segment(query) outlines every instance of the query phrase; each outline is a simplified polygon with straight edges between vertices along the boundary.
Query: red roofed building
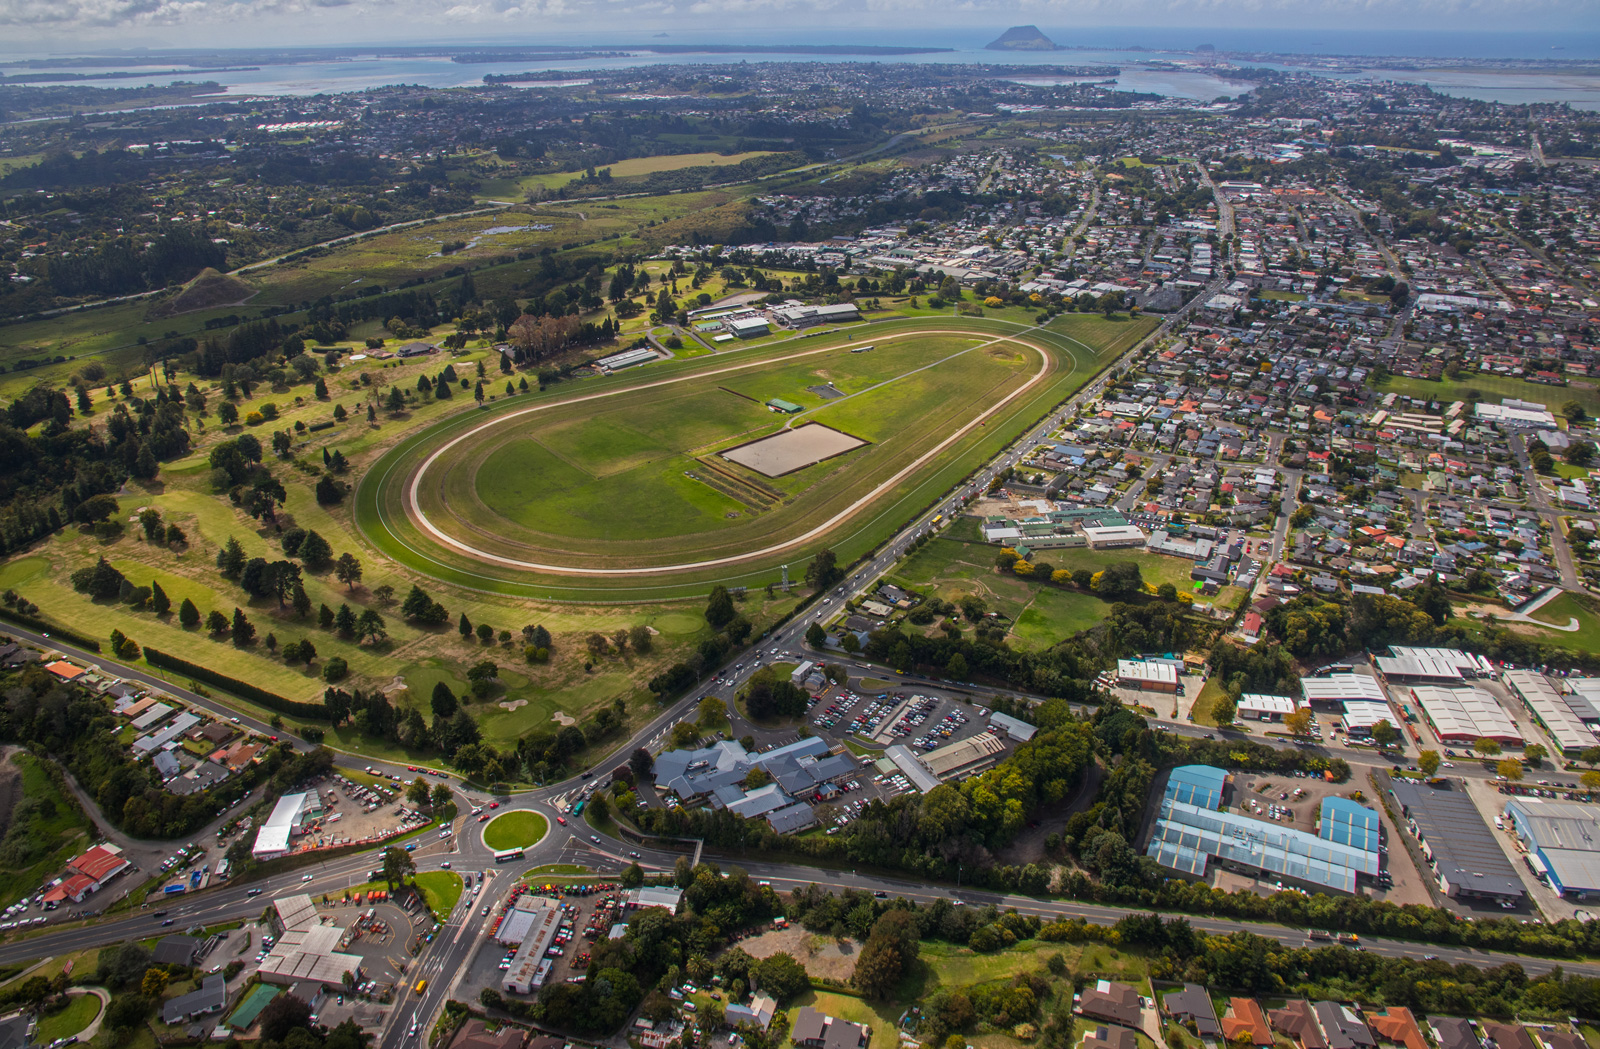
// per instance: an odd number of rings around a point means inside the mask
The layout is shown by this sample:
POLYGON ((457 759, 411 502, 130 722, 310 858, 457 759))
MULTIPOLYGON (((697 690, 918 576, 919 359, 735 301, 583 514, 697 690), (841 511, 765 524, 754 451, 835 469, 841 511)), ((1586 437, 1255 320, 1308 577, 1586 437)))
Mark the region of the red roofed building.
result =
POLYGON ((1259 638, 1263 622, 1263 617, 1255 611, 1250 611, 1244 616, 1241 634, 1248 641, 1254 641, 1259 638))
POLYGON ((96 846, 68 863, 69 870, 87 877, 96 883, 95 889, 130 866, 130 862, 119 852, 105 846, 96 846))
POLYGON ((58 905, 65 900, 69 899, 76 903, 80 903, 99 886, 86 875, 74 874, 65 878, 46 892, 42 901, 47 905, 58 905))
POLYGON ((1271 1046, 1275 1041, 1271 1027, 1262 1008, 1253 998, 1229 998, 1229 1014, 1220 1020, 1224 1036, 1230 1044, 1243 1043, 1258 1046, 1271 1046))
POLYGON ((1370 1027, 1382 1040, 1403 1046, 1407 1049, 1428 1049, 1428 1044, 1410 1011, 1402 1007, 1389 1007, 1383 1016, 1370 1012, 1366 1014, 1366 1019, 1370 1027))
POLYGON ((56 661, 45 666, 46 670, 64 681, 72 681, 86 673, 85 669, 64 661, 56 661))

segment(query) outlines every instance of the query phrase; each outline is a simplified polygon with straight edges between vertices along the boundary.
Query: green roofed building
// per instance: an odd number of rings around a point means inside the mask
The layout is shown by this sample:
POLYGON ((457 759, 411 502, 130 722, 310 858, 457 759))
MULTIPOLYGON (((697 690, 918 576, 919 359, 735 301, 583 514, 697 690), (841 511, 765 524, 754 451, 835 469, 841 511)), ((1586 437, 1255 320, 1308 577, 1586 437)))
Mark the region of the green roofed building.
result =
POLYGON ((766 406, 776 411, 787 414, 793 414, 798 413, 804 410, 804 406, 778 398, 773 398, 765 402, 766 406))

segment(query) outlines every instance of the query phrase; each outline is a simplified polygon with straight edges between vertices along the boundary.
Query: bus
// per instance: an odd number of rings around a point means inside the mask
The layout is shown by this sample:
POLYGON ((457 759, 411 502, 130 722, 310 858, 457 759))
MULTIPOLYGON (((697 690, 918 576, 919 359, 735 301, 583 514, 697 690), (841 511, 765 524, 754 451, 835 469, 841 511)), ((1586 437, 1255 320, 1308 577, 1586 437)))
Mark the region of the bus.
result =
POLYGON ((420 996, 425 992, 428 985, 427 979, 421 979, 416 984, 414 988, 414 993, 420 996))
POLYGON ((513 849, 500 850, 494 851, 494 860, 497 864, 520 859, 524 856, 524 848, 511 848, 513 849))
POLYGON ((585 805, 586 799, 580 799, 575 805, 571 811, 575 815, 581 814, 585 805))

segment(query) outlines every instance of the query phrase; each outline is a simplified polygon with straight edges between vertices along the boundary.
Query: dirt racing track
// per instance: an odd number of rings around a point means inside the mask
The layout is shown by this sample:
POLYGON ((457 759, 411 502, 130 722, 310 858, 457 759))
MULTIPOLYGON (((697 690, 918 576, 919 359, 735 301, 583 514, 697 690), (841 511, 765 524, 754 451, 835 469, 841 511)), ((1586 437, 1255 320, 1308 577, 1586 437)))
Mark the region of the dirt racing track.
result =
MULTIPOLYGON (((676 363, 676 373, 654 379, 668 364, 623 376, 602 389, 556 396, 523 406, 458 413, 408 438, 373 465, 358 489, 357 520, 370 542, 396 559, 435 577, 488 589, 566 589, 668 586, 693 580, 736 579, 743 573, 802 563, 818 549, 896 525, 956 479, 945 477, 953 465, 971 469, 1073 389, 1089 375, 1072 348, 1033 329, 1001 334, 992 326, 963 327, 947 323, 872 334, 875 354, 928 354, 887 377, 781 420, 768 415, 757 397, 732 387, 764 388, 774 376, 862 363, 873 355, 847 356, 852 344, 834 336, 822 344, 788 342, 676 363), (607 433, 606 412, 620 412, 624 422, 656 400, 682 396, 690 383, 699 398, 714 389, 756 404, 762 429, 662 459, 672 470, 657 475, 682 486, 685 477, 727 490, 727 482, 765 489, 765 471, 751 469, 741 483, 739 449, 817 422, 830 426, 856 395, 888 410, 918 396, 935 407, 913 413, 940 428, 914 434, 887 453, 872 439, 773 479, 790 490, 770 489, 772 502, 747 514, 732 509, 711 527, 672 534, 676 515, 660 512, 660 534, 606 540, 575 516, 568 536, 558 513, 511 521, 480 494, 484 485, 506 484, 507 468, 486 449, 530 446, 585 425, 590 449, 607 433), (984 383, 972 383, 970 404, 930 387, 941 369, 985 367, 984 383), (851 457, 877 454, 869 469, 851 457)), ((648 526, 653 510, 646 484, 612 510, 648 526)), ((541 497, 526 497, 537 511, 541 497)))

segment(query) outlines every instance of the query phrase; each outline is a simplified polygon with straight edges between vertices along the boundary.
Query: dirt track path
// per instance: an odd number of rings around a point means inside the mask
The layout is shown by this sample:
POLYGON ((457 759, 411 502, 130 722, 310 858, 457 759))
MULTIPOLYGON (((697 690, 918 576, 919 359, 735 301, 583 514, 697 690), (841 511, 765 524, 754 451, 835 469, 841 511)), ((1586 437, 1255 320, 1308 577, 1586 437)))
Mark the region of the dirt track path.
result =
MULTIPOLYGON (((623 577, 663 575, 736 564, 776 554, 802 545, 834 529, 876 501, 879 497, 974 430, 1016 398, 1029 391, 1051 373, 1051 356, 1045 348, 1025 338, 1026 331, 1013 335, 995 336, 963 353, 1005 343, 1015 343, 1041 354, 1040 369, 1026 382, 829 519, 803 533, 780 543, 736 555, 679 564, 614 569, 592 568, 524 561, 481 550, 444 533, 421 509, 418 497, 425 475, 440 457, 461 443, 507 421, 546 410, 709 377, 839 351, 841 345, 830 345, 778 357, 754 360, 644 384, 613 389, 531 407, 497 417, 460 434, 436 450, 416 469, 405 491, 404 507, 420 528, 442 544, 481 561, 510 567, 564 575, 623 577)), ((917 330, 888 336, 878 341, 931 335, 982 336, 969 330, 917 330)))

